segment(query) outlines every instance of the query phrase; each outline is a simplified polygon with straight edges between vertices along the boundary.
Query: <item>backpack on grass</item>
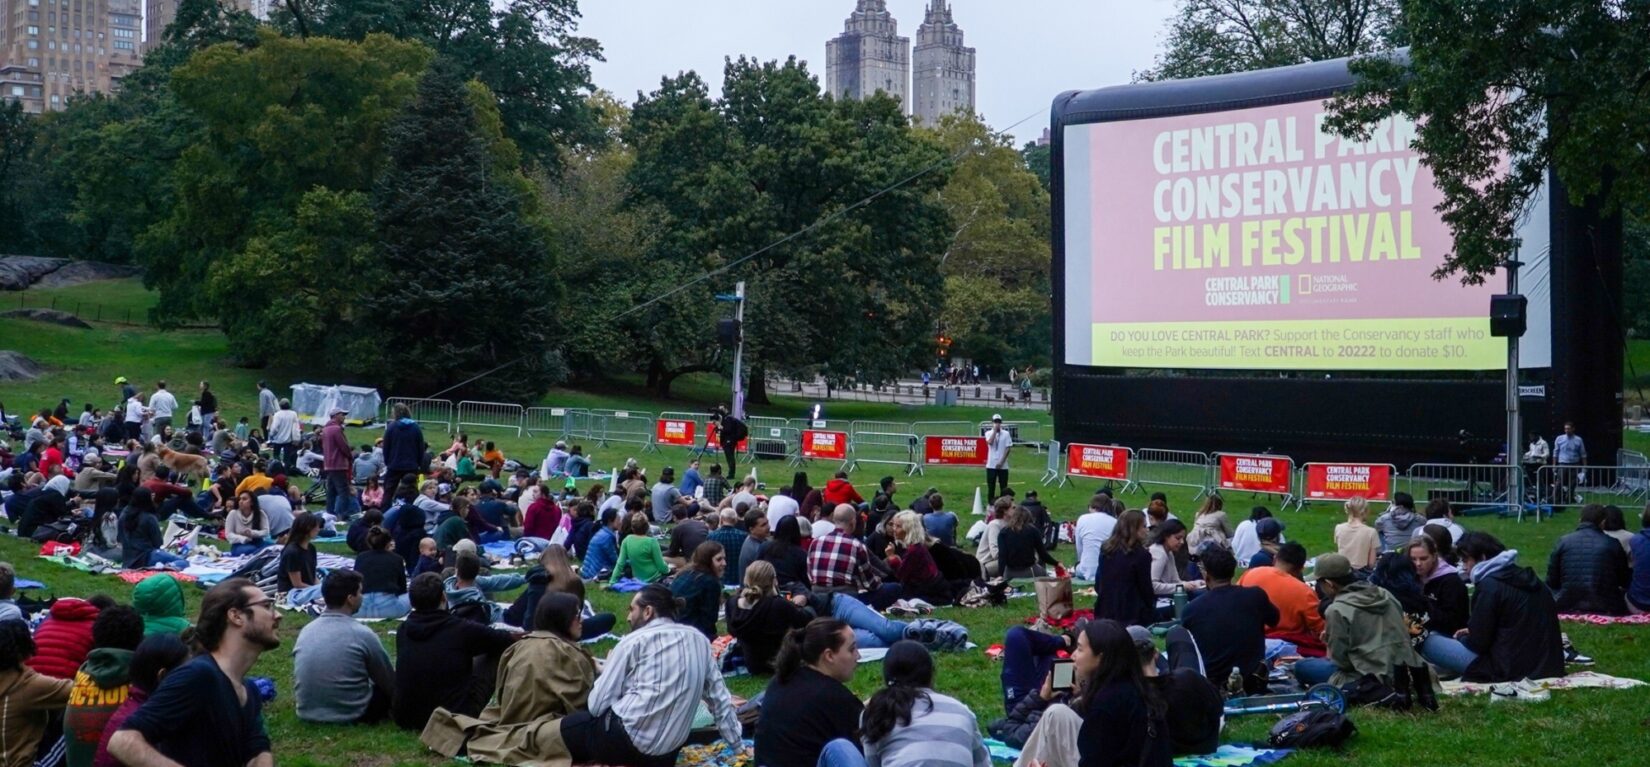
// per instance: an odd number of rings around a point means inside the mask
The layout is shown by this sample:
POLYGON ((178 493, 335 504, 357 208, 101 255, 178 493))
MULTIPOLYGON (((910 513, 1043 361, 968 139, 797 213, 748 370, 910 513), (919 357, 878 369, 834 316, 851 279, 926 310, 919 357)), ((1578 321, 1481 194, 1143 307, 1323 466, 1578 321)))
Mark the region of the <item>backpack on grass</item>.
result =
POLYGON ((1356 725, 1340 713, 1328 708, 1313 707, 1286 716, 1270 729, 1268 741, 1271 746, 1279 748, 1338 748, 1357 733, 1356 725))

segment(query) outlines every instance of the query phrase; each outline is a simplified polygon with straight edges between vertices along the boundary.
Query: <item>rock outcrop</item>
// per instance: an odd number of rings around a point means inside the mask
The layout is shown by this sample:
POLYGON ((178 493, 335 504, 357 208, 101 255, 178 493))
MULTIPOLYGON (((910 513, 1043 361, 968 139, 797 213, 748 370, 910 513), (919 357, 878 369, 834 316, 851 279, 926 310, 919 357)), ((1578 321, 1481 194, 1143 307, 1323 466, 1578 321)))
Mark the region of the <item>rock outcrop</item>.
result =
POLYGON ((91 325, 73 314, 59 310, 26 308, 0 312, 0 317, 24 319, 55 324, 67 327, 91 329, 91 325))

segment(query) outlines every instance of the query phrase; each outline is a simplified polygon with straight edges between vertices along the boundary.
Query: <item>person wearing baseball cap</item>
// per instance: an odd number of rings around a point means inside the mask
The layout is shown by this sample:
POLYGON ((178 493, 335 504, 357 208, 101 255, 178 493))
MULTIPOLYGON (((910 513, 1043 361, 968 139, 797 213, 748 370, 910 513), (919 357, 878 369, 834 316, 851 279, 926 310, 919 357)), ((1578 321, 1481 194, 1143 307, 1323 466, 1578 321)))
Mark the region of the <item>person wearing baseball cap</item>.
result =
POLYGON ((999 413, 992 416, 992 425, 984 434, 987 449, 986 470, 985 468, 987 488, 986 503, 989 504, 1000 497, 1000 491, 1008 489, 1008 454, 1012 444, 1012 434, 1003 428, 1003 416, 999 413))
POLYGON ((349 503, 352 496, 351 473, 353 462, 353 453, 344 432, 344 422, 348 412, 345 408, 334 407, 329 412, 329 418, 321 433, 323 461, 323 474, 325 478, 327 494, 326 511, 339 519, 345 519, 349 514, 349 503))
POLYGON ((1302 658, 1294 667, 1295 676, 1304 686, 1328 682, 1342 687, 1367 675, 1374 675, 1393 689, 1396 694, 1390 702, 1407 708, 1410 689, 1410 667, 1423 666, 1424 662, 1412 647, 1402 608, 1394 596, 1381 587, 1356 579, 1350 559, 1338 553, 1328 553, 1316 558, 1315 573, 1321 594, 1331 600, 1325 611, 1327 658, 1302 658))

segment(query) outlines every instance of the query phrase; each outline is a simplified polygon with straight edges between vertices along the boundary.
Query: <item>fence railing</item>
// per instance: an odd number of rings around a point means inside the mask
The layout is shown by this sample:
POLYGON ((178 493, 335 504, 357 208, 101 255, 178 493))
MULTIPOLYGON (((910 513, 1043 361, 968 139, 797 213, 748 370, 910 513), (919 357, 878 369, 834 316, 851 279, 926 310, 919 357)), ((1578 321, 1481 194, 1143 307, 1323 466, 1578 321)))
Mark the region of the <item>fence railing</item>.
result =
POLYGON ((457 407, 457 418, 459 427, 495 428, 513 430, 519 438, 523 432, 524 408, 519 405, 507 403, 472 401, 460 401, 457 407))
POLYGON ((1142 448, 1136 451, 1131 464, 1131 482, 1144 491, 1148 485, 1175 486, 1192 488, 1198 491, 1193 500, 1197 500, 1211 491, 1211 475, 1213 463, 1209 454, 1193 451, 1142 448))
POLYGON ((446 431, 453 431, 455 424, 455 404, 448 400, 434 399, 390 397, 384 401, 385 414, 383 422, 387 423, 393 418, 397 405, 406 405, 411 418, 421 424, 439 425, 446 431))

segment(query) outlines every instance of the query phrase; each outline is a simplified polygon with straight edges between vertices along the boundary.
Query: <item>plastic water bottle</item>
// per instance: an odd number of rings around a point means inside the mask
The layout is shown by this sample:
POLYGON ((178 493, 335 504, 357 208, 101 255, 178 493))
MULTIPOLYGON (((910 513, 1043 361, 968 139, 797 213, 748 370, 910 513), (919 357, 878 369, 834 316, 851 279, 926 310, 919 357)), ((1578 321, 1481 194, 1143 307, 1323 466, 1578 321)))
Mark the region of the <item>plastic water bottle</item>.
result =
POLYGON ((1237 667, 1233 667, 1228 677, 1226 685, 1229 697, 1237 697, 1244 695, 1244 687, 1242 675, 1237 667))
POLYGON ((1172 600, 1174 615, 1177 622, 1180 620, 1184 609, 1188 601, 1187 591, 1183 585, 1177 585, 1172 600))

